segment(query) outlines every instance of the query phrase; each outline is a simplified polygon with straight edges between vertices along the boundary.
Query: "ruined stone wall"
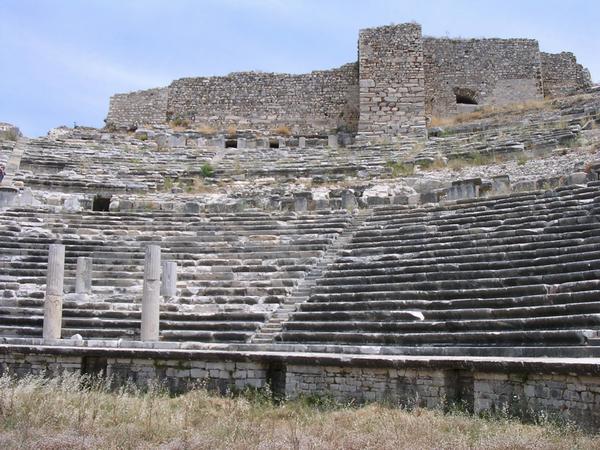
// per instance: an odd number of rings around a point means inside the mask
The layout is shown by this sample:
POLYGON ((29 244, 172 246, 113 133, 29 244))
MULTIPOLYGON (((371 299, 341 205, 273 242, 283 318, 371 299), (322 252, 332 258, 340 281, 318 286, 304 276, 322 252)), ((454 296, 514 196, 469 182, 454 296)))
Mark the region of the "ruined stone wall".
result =
POLYGON ((385 401, 401 406, 420 406, 430 408, 444 408, 457 403, 476 413, 505 413, 526 419, 553 418, 570 421, 590 431, 600 431, 600 376, 596 367, 590 363, 574 364, 553 363, 547 368, 543 357, 536 363, 532 359, 504 361, 435 360, 393 361, 375 357, 330 355, 318 358, 289 354, 252 355, 233 352, 187 352, 132 349, 88 348, 50 348, 1 346, 0 351, 0 375, 8 373, 20 377, 35 375, 55 375, 64 371, 86 374, 100 374, 111 378, 115 386, 132 382, 143 388, 153 381, 160 381, 173 392, 183 392, 199 383, 222 392, 249 387, 260 388, 270 385, 273 392, 291 399, 304 395, 328 396, 340 402, 356 402, 385 401))
POLYGON ((169 88, 156 88, 151 89, 122 94, 117 94, 111 97, 110 101, 109 112, 105 121, 107 125, 113 125, 119 127, 141 126, 146 125, 162 124, 166 122, 167 103, 169 92, 169 88))
POLYGON ((571 53, 550 54, 540 53, 538 42, 530 39, 467 39, 423 38, 419 24, 402 24, 360 30, 359 39, 359 61, 334 69, 298 75, 252 72, 233 73, 228 76, 185 78, 174 81, 169 87, 116 95, 111 98, 107 123, 123 127, 159 124, 175 118, 185 119, 198 127, 214 128, 220 131, 232 127, 272 133, 275 128, 288 127, 296 135, 329 134, 337 131, 358 132, 358 140, 381 142, 397 140, 400 136, 425 137, 425 116, 446 116, 471 110, 480 105, 516 103, 571 93, 592 86, 589 72, 578 64, 571 53), (470 100, 473 104, 457 103, 457 95, 470 100))
POLYGON ((361 30, 359 37, 360 116, 358 129, 360 138, 367 140, 384 140, 402 135, 426 136, 424 109, 425 81, 421 27, 417 24, 402 24, 361 30))
POLYGON ((423 42, 425 69, 426 110, 429 116, 445 116, 464 111, 457 104, 457 94, 472 98, 478 105, 495 104, 499 105, 542 98, 542 68, 538 42, 530 39, 453 39, 425 38, 423 42))
POLYGON ((431 408, 438 408, 443 407, 446 400, 454 396, 454 387, 450 384, 444 371, 440 370, 416 369, 374 368, 307 365, 288 365, 286 371, 286 396, 291 399, 303 395, 310 396, 316 393, 330 395, 335 401, 344 402, 354 400, 360 403, 378 401, 385 401, 410 406, 419 406, 431 408))
POLYGON ((263 131, 270 131, 280 126, 287 126, 296 134, 326 134, 340 130, 355 132, 357 128, 358 114, 358 70, 356 64, 348 64, 336 69, 312 72, 308 74, 296 75, 253 72, 234 73, 223 77, 185 78, 172 82, 168 103, 168 115, 173 118, 178 117, 190 120, 194 124, 223 129, 231 125, 241 129, 257 129, 263 131))
POLYGON ((541 57, 543 75, 544 95, 547 97, 557 97, 571 94, 588 88, 592 86, 590 72, 581 65, 577 63, 575 55, 569 52, 565 52, 554 54, 542 52, 541 57))

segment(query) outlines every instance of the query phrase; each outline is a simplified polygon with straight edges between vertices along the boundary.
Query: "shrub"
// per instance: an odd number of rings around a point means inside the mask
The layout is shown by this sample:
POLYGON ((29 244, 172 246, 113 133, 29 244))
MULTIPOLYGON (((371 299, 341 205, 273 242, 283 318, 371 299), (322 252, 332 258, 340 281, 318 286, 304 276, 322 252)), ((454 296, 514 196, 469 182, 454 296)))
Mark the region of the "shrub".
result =
POLYGON ((206 163, 202 165, 200 170, 201 174, 204 178, 211 177, 213 177, 214 173, 214 168, 208 163, 206 163))
POLYGON ((165 177, 164 180, 163 187, 165 191, 172 191, 170 190, 174 187, 174 183, 173 180, 169 177, 165 177))

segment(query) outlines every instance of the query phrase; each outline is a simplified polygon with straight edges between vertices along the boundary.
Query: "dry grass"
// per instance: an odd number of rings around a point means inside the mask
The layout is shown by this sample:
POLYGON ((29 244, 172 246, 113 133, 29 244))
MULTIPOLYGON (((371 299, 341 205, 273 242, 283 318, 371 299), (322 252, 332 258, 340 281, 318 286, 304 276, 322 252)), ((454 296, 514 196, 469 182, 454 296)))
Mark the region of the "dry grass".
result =
POLYGON ((170 126, 174 129, 181 129, 181 130, 189 128, 191 122, 187 119, 179 117, 175 117, 170 123, 170 126))
POLYGON ((395 162, 393 161, 388 161, 385 166, 391 169, 391 176, 395 178, 400 177, 404 177, 414 175, 415 168, 414 164, 400 161, 395 162))
POLYGON ((209 125, 204 124, 199 126, 195 128, 195 130, 205 135, 211 135, 211 136, 217 133, 217 129, 209 125))
POLYGON ((375 404, 359 407, 337 405, 331 402, 295 401, 274 405, 265 394, 219 397, 199 388, 176 398, 155 387, 143 392, 131 387, 112 392, 102 381, 83 380, 77 376, 48 379, 33 377, 18 381, 5 376, 0 379, 0 447, 4 449, 146 449, 151 448, 174 449, 425 449, 433 448, 450 449, 484 448, 489 449, 591 449, 600 447, 600 437, 589 436, 568 427, 526 425, 504 418, 488 419, 472 417, 462 413, 449 413, 417 409, 411 411, 375 404))
POLYGON ((204 182, 204 178, 198 176, 193 178, 187 185, 186 183, 184 190, 188 193, 210 193, 214 191, 213 187, 209 186, 204 182))
POLYGON ((235 125, 229 125, 226 130, 227 135, 231 137, 235 137, 237 134, 238 129, 237 128, 235 125))
POLYGON ((290 127, 285 125, 281 125, 273 129, 272 132, 274 135, 283 136, 290 136, 292 133, 290 127))
POLYGON ((500 106, 488 105, 490 106, 483 106, 475 111, 456 115, 448 117, 432 117, 428 127, 446 127, 483 119, 502 114, 516 114, 539 110, 552 109, 552 100, 545 99, 543 100, 534 100, 500 106))

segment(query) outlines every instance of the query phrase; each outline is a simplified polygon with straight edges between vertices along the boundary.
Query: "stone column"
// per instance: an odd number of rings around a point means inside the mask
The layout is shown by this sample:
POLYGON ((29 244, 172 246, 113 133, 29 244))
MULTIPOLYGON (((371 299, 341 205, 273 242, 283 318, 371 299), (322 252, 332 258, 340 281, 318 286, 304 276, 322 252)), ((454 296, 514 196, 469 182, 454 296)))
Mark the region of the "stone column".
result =
POLYGON ((303 137, 299 137, 299 141, 298 146, 300 149, 304 149, 306 146, 306 138, 302 136, 303 137))
POLYGON ((342 191, 341 199, 342 203, 342 208, 351 211, 355 210, 358 206, 358 203, 353 190, 351 190, 347 189, 347 190, 342 191))
POLYGON ((61 244, 50 244, 49 249, 46 288, 46 294, 44 304, 43 339, 46 340, 60 339, 61 335, 62 321, 62 312, 63 292, 64 274, 65 246, 61 244))
POLYGON ((337 149, 338 147, 338 136, 336 135, 328 135, 328 147, 333 149, 337 149))
POLYGON ((164 297, 176 297, 177 269, 177 263, 174 261, 163 261, 162 264, 161 295, 164 297))
POLYGON ((159 320, 161 273, 161 250, 159 245, 150 245, 146 246, 144 276, 141 321, 141 341, 159 341, 159 320))
POLYGON ((88 257, 77 257, 76 276, 76 294, 84 295, 87 294, 91 294, 92 290, 92 259, 88 257))

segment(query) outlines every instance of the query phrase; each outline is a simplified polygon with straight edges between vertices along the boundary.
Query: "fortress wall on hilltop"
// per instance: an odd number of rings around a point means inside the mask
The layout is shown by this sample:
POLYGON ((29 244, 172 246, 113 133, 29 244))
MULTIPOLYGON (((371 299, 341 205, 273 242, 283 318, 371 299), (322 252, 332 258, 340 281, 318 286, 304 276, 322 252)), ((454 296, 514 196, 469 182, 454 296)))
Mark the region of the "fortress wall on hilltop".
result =
POLYGON ((331 133, 337 130, 356 132, 358 119, 358 69, 355 62, 332 70, 315 71, 307 74, 296 75, 254 72, 235 73, 221 77, 203 77, 178 79, 171 84, 168 102, 168 116, 185 118, 198 125, 205 125, 223 129, 230 125, 243 129, 255 129, 263 131, 269 131, 279 126, 289 126, 295 134, 331 133))
POLYGON ((472 99, 478 105, 495 104, 499 105, 516 102, 521 102, 542 98, 542 67, 538 42, 530 39, 455 39, 425 38, 423 42, 425 63, 426 110, 428 115, 437 116, 445 116, 461 112, 461 105, 457 103, 457 95, 472 99))
POLYGON ((421 29, 419 24, 402 24, 361 30, 359 37, 360 110, 359 127, 359 137, 370 138, 392 137, 405 134, 420 136, 426 136, 424 109, 425 79, 423 61, 423 51, 421 29))
POLYGON ((151 89, 122 94, 113 95, 110 100, 109 112, 105 122, 119 127, 123 127, 164 124, 166 120, 168 93, 168 88, 156 88, 151 89))
POLYGON ((589 71, 580 64, 578 64, 575 55, 570 52, 563 52, 556 54, 542 52, 541 57, 543 73, 544 93, 545 97, 554 97, 568 95, 588 88, 592 86, 591 77, 589 71))
POLYGON ((570 94, 587 89, 591 84, 590 72, 579 64, 572 53, 549 54, 540 52, 538 41, 530 39, 458 39, 422 37, 420 24, 411 23, 365 29, 360 31, 358 61, 338 68, 297 75, 255 72, 233 73, 227 76, 182 78, 174 81, 167 87, 111 96, 110 108, 106 122, 120 128, 164 123, 177 118, 188 120, 193 125, 210 127, 222 132, 230 126, 269 133, 281 126, 287 127, 296 135, 324 135, 342 131, 357 133, 357 140, 377 142, 399 139, 403 136, 426 137, 426 116, 446 116, 471 111, 482 105, 502 105, 570 94))

